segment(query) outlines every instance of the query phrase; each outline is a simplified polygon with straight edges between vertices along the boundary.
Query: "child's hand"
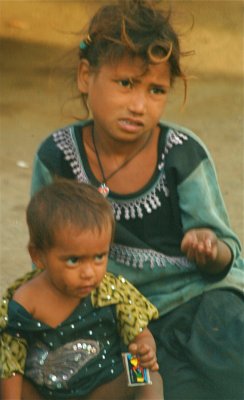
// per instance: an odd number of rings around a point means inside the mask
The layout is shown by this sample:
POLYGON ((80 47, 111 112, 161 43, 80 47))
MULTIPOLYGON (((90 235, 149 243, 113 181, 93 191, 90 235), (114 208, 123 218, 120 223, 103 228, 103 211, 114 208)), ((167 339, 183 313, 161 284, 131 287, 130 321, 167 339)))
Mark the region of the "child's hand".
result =
POLYGON ((159 368, 155 351, 152 347, 147 344, 143 343, 137 344, 132 342, 129 346, 129 351, 134 355, 138 355, 140 359, 140 365, 145 368, 149 368, 152 371, 157 371, 159 368))
POLYGON ((189 260, 196 262, 200 266, 204 266, 210 262, 214 262, 217 258, 218 254, 218 240, 215 234, 212 230, 203 228, 204 229, 193 229, 187 232, 184 237, 181 244, 181 249, 186 255, 189 260))

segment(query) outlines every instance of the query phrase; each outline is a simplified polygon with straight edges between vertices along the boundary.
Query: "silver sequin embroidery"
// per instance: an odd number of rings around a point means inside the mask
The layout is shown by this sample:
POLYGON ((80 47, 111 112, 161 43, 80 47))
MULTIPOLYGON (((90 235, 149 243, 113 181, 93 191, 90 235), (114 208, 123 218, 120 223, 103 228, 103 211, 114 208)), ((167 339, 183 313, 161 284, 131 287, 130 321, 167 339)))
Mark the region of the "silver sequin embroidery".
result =
MULTIPOLYGON (((169 191, 164 170, 165 158, 171 149, 175 146, 184 144, 188 139, 187 135, 174 129, 169 129, 164 149, 161 155, 161 159, 158 164, 157 168, 161 173, 156 183, 152 186, 148 192, 132 200, 118 200, 114 201, 110 198, 111 203, 113 208, 116 220, 118 221, 124 218, 127 220, 138 218, 142 219, 145 212, 149 214, 160 207, 161 207, 161 203, 159 195, 160 191, 164 193, 165 197, 169 197, 169 191)), ((83 166, 77 146, 72 134, 72 127, 68 127, 58 131, 53 134, 53 138, 57 146, 64 154, 65 158, 69 163, 75 176, 79 182, 84 182, 88 183, 89 181, 88 177, 83 166)))
POLYGON ((26 364, 25 375, 39 385, 44 385, 50 389, 55 389, 68 388, 68 382, 85 364, 100 353, 100 347, 99 342, 92 340, 80 339, 67 343, 52 352, 45 344, 37 343, 29 349, 26 364))

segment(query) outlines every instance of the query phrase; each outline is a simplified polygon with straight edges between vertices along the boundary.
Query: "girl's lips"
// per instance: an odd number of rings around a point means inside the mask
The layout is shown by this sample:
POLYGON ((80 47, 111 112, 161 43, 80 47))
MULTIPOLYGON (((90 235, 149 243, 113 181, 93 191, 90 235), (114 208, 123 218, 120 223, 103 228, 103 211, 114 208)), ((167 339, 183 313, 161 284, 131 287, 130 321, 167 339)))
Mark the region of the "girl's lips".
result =
POLYGON ((120 119, 118 122, 120 127, 124 130, 130 132, 135 132, 139 130, 143 125, 143 124, 140 120, 132 119, 120 119))

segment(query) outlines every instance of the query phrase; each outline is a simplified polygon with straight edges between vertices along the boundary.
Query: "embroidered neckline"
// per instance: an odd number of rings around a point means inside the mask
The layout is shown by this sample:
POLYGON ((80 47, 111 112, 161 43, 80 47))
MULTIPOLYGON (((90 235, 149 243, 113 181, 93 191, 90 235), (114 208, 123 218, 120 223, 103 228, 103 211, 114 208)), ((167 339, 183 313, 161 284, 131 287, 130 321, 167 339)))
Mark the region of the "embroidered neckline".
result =
MULTIPOLYGON (((126 199, 115 199, 111 196, 108 196, 114 210, 116 220, 118 221, 125 217, 126 220, 138 218, 143 218, 144 212, 149 213, 161 207, 160 193, 163 193, 165 197, 169 197, 169 190, 167 184, 164 168, 165 164, 165 158, 171 149, 175 146, 183 144, 188 138, 185 134, 174 129, 170 128, 168 131, 163 151, 162 151, 160 160, 157 166, 159 173, 158 177, 154 182, 149 189, 140 195, 126 199)), ((59 130, 53 134, 54 141, 59 149, 63 152, 65 159, 69 164, 77 180, 80 182, 90 183, 80 156, 79 150, 75 139, 72 127, 71 126, 59 130)))
POLYGON ((180 268, 195 269, 194 264, 187 260, 187 258, 183 256, 169 256, 151 249, 143 249, 131 247, 126 246, 118 244, 112 244, 110 251, 110 258, 122 264, 136 268, 143 269, 145 262, 149 262, 151 270, 156 266, 161 268, 166 267, 169 265, 173 265, 180 268))
POLYGON ((81 182, 89 183, 89 180, 86 174, 82 163, 80 158, 78 149, 74 139, 72 133, 71 127, 66 127, 68 128, 61 129, 54 133, 53 132, 53 137, 54 141, 59 149, 63 152, 65 160, 69 163, 72 170, 78 181, 81 182))

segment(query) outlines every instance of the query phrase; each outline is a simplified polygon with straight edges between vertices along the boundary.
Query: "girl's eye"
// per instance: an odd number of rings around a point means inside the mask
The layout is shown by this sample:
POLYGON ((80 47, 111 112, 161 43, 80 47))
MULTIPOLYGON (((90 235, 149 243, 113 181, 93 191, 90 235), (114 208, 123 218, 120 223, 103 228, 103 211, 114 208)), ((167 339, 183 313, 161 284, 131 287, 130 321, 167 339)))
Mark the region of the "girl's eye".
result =
POLYGON ((77 257, 71 257, 67 259, 66 263, 67 265, 73 267, 71 266, 76 266, 78 264, 79 258, 77 257))
POLYGON ((122 79, 124 80, 119 80, 118 82, 120 86, 127 88, 131 88, 133 86, 133 82, 129 79, 122 79))
POLYGON ((162 94, 166 94, 166 90, 164 88, 160 87, 154 87, 151 89, 151 93, 154 94, 158 95, 162 94))

